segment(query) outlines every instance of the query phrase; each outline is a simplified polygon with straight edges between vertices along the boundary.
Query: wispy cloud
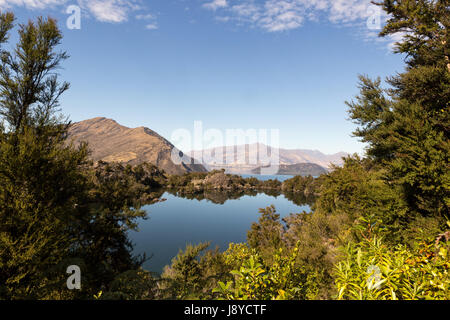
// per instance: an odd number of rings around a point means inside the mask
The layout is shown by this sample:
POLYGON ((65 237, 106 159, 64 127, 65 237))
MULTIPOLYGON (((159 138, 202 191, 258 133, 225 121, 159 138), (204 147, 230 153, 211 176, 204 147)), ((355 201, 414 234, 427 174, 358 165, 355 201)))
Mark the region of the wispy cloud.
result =
POLYGON ((9 9, 15 6, 20 6, 25 7, 29 9, 41 9, 49 7, 55 7, 66 3, 69 0, 0 0, 0 9, 9 9))
MULTIPOLYGON (((230 0, 221 2, 218 0, 202 5, 208 9, 214 9, 215 20, 226 23, 234 23, 240 26, 248 26, 252 28, 257 28, 269 32, 278 32, 292 30, 300 28, 308 21, 332 23, 336 25, 358 27, 358 32, 366 39, 373 39, 377 37, 386 16, 379 7, 372 4, 371 0, 230 0)), ((390 47, 396 41, 401 40, 401 35, 397 35, 380 41, 388 42, 390 47)))
POLYGON ((159 25, 158 24, 156 15, 152 14, 139 14, 134 17, 138 20, 141 20, 146 21, 147 24, 146 24, 145 28, 148 30, 154 30, 159 29, 159 25))
POLYGON ((258 28, 271 32, 290 30, 299 28, 307 21, 318 21, 325 20, 332 23, 345 25, 352 24, 359 24, 364 25, 365 21, 374 13, 374 7, 370 0, 262 0, 258 1, 254 0, 229 0, 224 6, 217 6, 218 0, 212 3, 204 4, 203 7, 214 8, 215 13, 220 15, 222 21, 233 21, 241 24, 245 23, 258 28))
POLYGON ((102 22, 120 23, 128 20, 130 12, 138 10, 141 8, 137 1, 127 0, 79 0, 78 2, 82 8, 86 10, 98 20, 102 22))
MULTIPOLYGON (((85 14, 92 17, 101 22, 118 23, 128 21, 132 12, 142 11, 146 9, 142 4, 142 0, 77 0, 77 3, 85 14)), ((74 1, 64 0, 0 0, 0 9, 11 9, 15 7, 23 7, 29 9, 55 9, 66 5, 73 4, 74 1)), ((148 17, 149 13, 143 13, 137 16, 148 17)))
POLYGON ((214 11, 220 8, 224 8, 228 6, 227 0, 213 0, 203 4, 203 7, 214 11))
POLYGON ((139 20, 151 20, 156 19, 156 16, 152 14, 138 14, 137 16, 136 14, 136 19, 139 20))
POLYGON ((151 30, 155 30, 159 28, 159 26, 155 23, 151 23, 146 25, 146 29, 151 30))

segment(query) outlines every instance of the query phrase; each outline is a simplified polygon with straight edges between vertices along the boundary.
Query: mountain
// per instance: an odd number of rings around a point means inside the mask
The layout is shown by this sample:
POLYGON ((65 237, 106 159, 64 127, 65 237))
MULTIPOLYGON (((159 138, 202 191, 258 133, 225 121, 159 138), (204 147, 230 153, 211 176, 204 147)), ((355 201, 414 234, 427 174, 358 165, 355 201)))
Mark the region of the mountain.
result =
MULTIPOLYGON (((298 163, 300 164, 288 165, 280 165, 278 175, 293 175, 310 176, 308 175, 315 176, 319 176, 328 172, 326 169, 319 165, 314 163, 298 163)), ((262 166, 252 170, 252 174, 261 174, 261 170, 262 166)))
MULTIPOLYGON (((261 154, 270 156, 273 152, 272 147, 260 143, 258 144, 245 145, 230 147, 221 147, 190 152, 189 155, 199 160, 204 159, 213 159, 222 152, 223 157, 221 161, 203 161, 204 166, 209 170, 220 169, 224 169, 230 173, 250 173, 255 169, 270 164, 258 155, 261 154), (244 150, 245 158, 242 155, 243 161, 239 161, 236 155, 239 150, 244 150), (258 161, 250 161, 250 159, 258 159, 258 161)), ((340 167, 343 163, 342 158, 349 155, 344 152, 328 155, 316 150, 291 149, 279 149, 280 165, 293 165, 309 163, 318 165, 326 169, 330 169, 332 164, 340 167)))
POLYGON ((100 117, 72 124, 69 129, 69 139, 76 145, 82 142, 87 142, 92 153, 91 157, 93 161, 117 162, 134 165, 146 162, 153 164, 171 174, 182 174, 188 172, 205 172, 207 171, 203 165, 193 163, 191 158, 179 152, 171 143, 155 132, 148 128, 143 127, 135 128, 129 128, 121 125, 111 119, 100 117), (173 151, 183 156, 181 164, 175 164, 171 158, 173 151))

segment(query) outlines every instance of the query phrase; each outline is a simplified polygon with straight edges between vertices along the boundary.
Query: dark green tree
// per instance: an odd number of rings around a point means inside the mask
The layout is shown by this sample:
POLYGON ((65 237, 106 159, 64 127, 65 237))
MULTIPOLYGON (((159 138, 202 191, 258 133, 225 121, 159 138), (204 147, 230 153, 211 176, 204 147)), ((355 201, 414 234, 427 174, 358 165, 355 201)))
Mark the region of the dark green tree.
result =
POLYGON ((367 153, 370 158, 381 165, 386 169, 385 180, 387 184, 401 186, 402 191, 399 195, 407 202, 411 211, 419 213, 423 216, 443 217, 448 215, 450 179, 449 166, 449 122, 450 81, 448 28, 450 23, 450 11, 447 1, 408 0, 400 1, 387 0, 378 4, 389 14, 389 19, 380 36, 402 33, 404 38, 395 45, 395 52, 406 55, 406 71, 387 79, 388 87, 383 89, 380 79, 374 81, 364 76, 360 77, 360 94, 355 101, 348 103, 351 118, 360 126, 354 134, 368 144, 367 153))
MULTIPOLYGON (((1 288, 0 296, 4 298, 37 298, 62 297, 53 290, 64 281, 63 261, 68 258, 75 237, 71 230, 75 225, 74 220, 79 214, 79 200, 83 198, 84 186, 86 180, 80 168, 86 165, 87 150, 85 146, 75 149, 65 144, 67 123, 56 115, 60 95, 70 87, 67 83, 60 84, 56 72, 63 60, 68 56, 64 53, 54 53, 61 39, 61 34, 54 20, 39 18, 36 23, 32 22, 19 26, 19 40, 12 53, 1 49, 0 74, 0 115, 3 121, 0 131, 0 280, 1 288)), ((0 43, 5 43, 8 39, 8 33, 13 27, 14 17, 10 12, 0 15, 0 43)))
MULTIPOLYGON (((149 166, 116 170, 102 166, 94 167, 88 160, 88 145, 73 146, 68 139, 69 122, 59 114, 59 98, 69 88, 69 84, 58 80, 58 70, 68 54, 56 51, 63 37, 54 19, 38 18, 36 22, 31 21, 18 27, 19 39, 14 49, 8 52, 1 47, 0 74, 0 115, 2 122, 0 129, 0 299, 44 299, 91 298, 102 289, 114 296, 117 281, 125 272, 138 271, 143 259, 131 255, 132 246, 126 232, 136 227, 135 218, 146 216, 144 212, 139 210, 140 200, 147 201, 141 194, 150 192, 150 188, 158 183, 151 178, 157 176, 163 178, 159 171, 149 166), (82 268, 82 292, 70 292, 66 286, 66 267, 75 264, 82 268)), ((10 13, 0 14, 0 44, 7 43, 9 31, 14 27, 14 16, 10 13)))
POLYGON ((188 244, 183 252, 181 249, 177 256, 172 259, 172 263, 170 266, 166 266, 162 275, 161 287, 164 292, 164 295, 171 299, 186 299, 195 297, 198 298, 198 296, 207 283, 207 279, 205 279, 206 269, 205 260, 200 256, 210 245, 210 243, 202 243, 195 246, 188 244))
POLYGON ((258 223, 253 223, 250 230, 247 233, 247 241, 250 247, 259 250, 264 258, 270 260, 273 255, 273 251, 284 247, 284 243, 282 238, 284 230, 280 220, 280 215, 276 213, 276 209, 273 205, 266 208, 262 208, 258 211, 261 214, 258 223))

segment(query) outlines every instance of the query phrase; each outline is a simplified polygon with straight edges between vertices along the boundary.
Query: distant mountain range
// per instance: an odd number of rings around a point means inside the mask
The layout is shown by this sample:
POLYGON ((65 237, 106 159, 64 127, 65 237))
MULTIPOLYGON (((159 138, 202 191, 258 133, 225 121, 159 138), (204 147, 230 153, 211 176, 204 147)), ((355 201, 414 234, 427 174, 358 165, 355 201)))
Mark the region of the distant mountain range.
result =
POLYGON ((100 117, 75 123, 69 128, 69 139, 73 141, 76 145, 84 141, 88 143, 89 147, 92 152, 91 157, 93 161, 117 162, 135 165, 145 162, 151 163, 171 174, 182 174, 188 172, 207 172, 204 166, 197 164, 193 164, 192 159, 185 155, 181 164, 175 164, 171 159, 172 151, 179 152, 170 142, 155 132, 148 128, 143 127, 135 128, 130 128, 120 125, 115 120, 100 117))
MULTIPOLYGON (((152 163, 170 174, 183 174, 189 172, 206 172, 207 170, 224 169, 229 173, 240 174, 249 174, 260 171, 268 163, 260 159, 259 154, 270 155, 273 151, 271 147, 259 144, 217 148, 193 152, 186 155, 176 149, 174 145, 157 133, 146 127, 132 128, 125 127, 110 119, 100 117, 72 124, 69 130, 69 140, 73 141, 76 145, 82 142, 87 142, 91 151, 91 157, 93 161, 117 162, 134 165, 146 162, 152 163), (213 156, 219 151, 223 151, 223 161, 215 163, 198 164, 202 161, 193 161, 194 154, 197 160, 202 160, 205 154, 213 156), (246 162, 238 161, 236 156, 237 150, 244 150, 246 162), (176 164, 171 160, 174 153, 182 156, 182 164, 176 164), (250 159, 259 159, 256 161, 247 161, 250 159), (232 161, 226 161, 231 157, 232 161)), ((319 175, 330 168, 330 164, 343 165, 342 157, 349 155, 343 152, 332 155, 327 155, 318 151, 306 150, 295 150, 279 149, 280 163, 280 169, 279 174, 306 175, 319 175)))
MULTIPOLYGON (((271 155, 273 151, 271 147, 263 144, 253 144, 251 145, 244 145, 232 147, 221 147, 190 152, 189 156, 198 160, 209 158, 215 159, 216 155, 222 154, 223 157, 221 163, 209 161, 203 164, 208 170, 219 169, 224 169, 229 173, 241 174, 248 173, 252 173, 256 170, 269 164, 264 159, 260 159, 259 154, 271 155), (236 155, 239 150, 244 150, 245 158, 239 161, 236 155), (256 163, 249 160, 252 159, 258 159, 256 163)), ((280 170, 290 170, 293 172, 298 169, 295 174, 300 174, 301 165, 305 169, 307 164, 315 164, 326 170, 330 169, 332 165, 342 166, 343 162, 343 158, 349 155, 348 153, 342 152, 330 155, 325 154, 319 151, 313 150, 296 149, 292 150, 288 149, 279 149, 280 166, 280 170), (294 167, 287 167, 295 165, 294 167)), ((315 169, 320 170, 317 166, 315 169)))

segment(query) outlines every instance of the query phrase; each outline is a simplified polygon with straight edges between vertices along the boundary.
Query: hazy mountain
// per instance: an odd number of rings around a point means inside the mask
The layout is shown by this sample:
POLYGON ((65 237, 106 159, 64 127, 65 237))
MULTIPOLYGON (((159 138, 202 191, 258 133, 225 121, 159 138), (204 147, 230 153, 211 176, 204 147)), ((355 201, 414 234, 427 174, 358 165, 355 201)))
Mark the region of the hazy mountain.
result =
POLYGON ((171 157, 173 151, 180 153, 171 143, 152 130, 144 127, 134 128, 129 128, 121 125, 112 119, 102 118, 96 118, 72 124, 69 130, 69 139, 73 140, 76 145, 83 141, 88 142, 90 148, 92 152, 91 157, 94 161, 102 160, 108 162, 117 162, 129 164, 139 164, 145 162, 151 163, 171 174, 181 174, 194 171, 202 172, 206 171, 205 167, 201 165, 192 164, 192 159, 184 155, 182 164, 178 165, 174 164, 171 157))
MULTIPOLYGON (((224 169, 228 172, 233 173, 251 173, 254 169, 268 165, 267 159, 272 153, 272 148, 263 144, 253 144, 251 145, 245 145, 230 147, 221 147, 190 152, 189 155, 195 158, 205 165, 208 170, 216 169, 224 169), (220 153, 222 153, 222 161, 212 160, 211 159, 219 158, 220 153), (241 160, 238 160, 237 154, 240 154, 241 160), (242 152, 245 156, 241 155, 242 152), (259 155, 263 155, 261 158, 259 155)), ((316 150, 308 150, 298 149, 294 150, 286 149, 279 149, 280 165, 293 165, 309 163, 316 164, 326 169, 330 168, 332 164, 340 166, 343 164, 342 158, 347 156, 348 154, 344 152, 328 155, 316 150)))
MULTIPOLYGON (((308 175, 315 176, 319 176, 328 172, 325 168, 317 164, 313 163, 299 163, 301 164, 285 165, 280 165, 278 173, 280 175, 293 175, 310 176, 308 175)), ((252 174, 261 174, 261 170, 262 166, 252 170, 252 174)))

